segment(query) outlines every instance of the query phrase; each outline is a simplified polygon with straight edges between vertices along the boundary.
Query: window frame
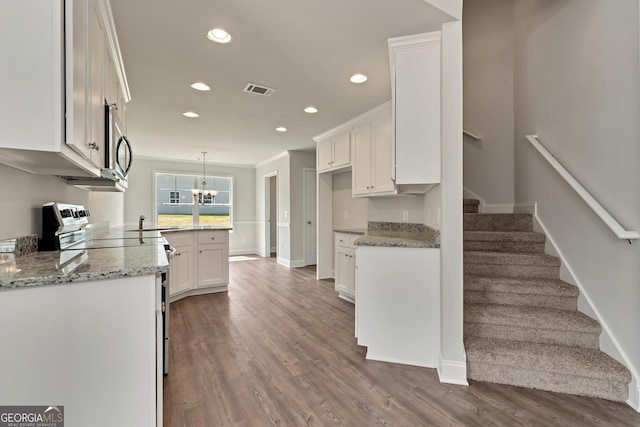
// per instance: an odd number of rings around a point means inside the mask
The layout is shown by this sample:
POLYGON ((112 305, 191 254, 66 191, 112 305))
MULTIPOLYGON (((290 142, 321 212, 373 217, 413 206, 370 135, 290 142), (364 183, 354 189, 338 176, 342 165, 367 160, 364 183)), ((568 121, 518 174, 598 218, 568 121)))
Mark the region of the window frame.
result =
MULTIPOLYGON (((196 183, 199 186, 202 180, 202 176, 196 172, 179 171, 153 170, 153 216, 154 224, 158 226, 159 205, 158 196, 158 177, 164 175, 183 177, 185 176, 194 178, 194 187, 196 183)), ((229 206, 229 228, 233 229, 235 220, 235 211, 234 207, 235 195, 235 176, 230 174, 221 174, 217 173, 206 176, 207 181, 217 179, 229 179, 229 203, 224 203, 216 204, 214 199, 214 203, 206 206, 229 206)), ((179 190, 170 190, 171 192, 176 191, 183 193, 179 190)), ((191 226, 196 226, 192 220, 191 226)))

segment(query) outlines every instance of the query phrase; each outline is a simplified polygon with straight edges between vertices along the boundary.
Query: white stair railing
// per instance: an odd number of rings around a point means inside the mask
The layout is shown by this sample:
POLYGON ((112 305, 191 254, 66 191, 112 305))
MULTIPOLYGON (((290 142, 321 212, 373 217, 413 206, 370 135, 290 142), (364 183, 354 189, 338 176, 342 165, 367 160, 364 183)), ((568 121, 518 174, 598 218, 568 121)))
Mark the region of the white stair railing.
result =
POLYGON ((467 130, 463 129, 463 134, 468 136, 475 140, 482 141, 482 139, 481 137, 476 135, 472 133, 467 130))
POLYGON ((625 230, 606 210, 557 160, 538 140, 538 135, 527 135, 526 138, 560 175, 600 218, 614 233, 620 239, 629 241, 630 244, 632 240, 640 239, 640 235, 638 232, 625 230))

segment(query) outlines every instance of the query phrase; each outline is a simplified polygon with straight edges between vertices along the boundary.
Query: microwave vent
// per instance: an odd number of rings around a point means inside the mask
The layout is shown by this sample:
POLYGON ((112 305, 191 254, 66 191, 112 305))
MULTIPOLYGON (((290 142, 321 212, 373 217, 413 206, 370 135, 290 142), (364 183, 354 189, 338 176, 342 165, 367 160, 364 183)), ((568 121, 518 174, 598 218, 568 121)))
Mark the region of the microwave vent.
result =
POLYGON ((258 85, 254 83, 248 83, 244 89, 244 92, 256 94, 264 96, 270 96, 277 90, 275 89, 264 86, 258 85))

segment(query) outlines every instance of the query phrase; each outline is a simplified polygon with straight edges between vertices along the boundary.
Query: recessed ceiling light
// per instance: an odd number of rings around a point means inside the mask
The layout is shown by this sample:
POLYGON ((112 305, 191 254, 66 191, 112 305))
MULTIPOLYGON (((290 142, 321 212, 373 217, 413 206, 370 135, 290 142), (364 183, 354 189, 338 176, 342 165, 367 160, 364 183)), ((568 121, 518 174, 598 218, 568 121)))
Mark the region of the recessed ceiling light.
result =
POLYGON ((318 109, 312 106, 308 106, 310 107, 307 107, 303 110, 307 113, 311 113, 311 114, 319 112, 318 111, 318 109))
POLYGON ((201 82, 198 82, 191 84, 191 88, 192 88, 199 91, 209 91, 210 89, 210 87, 206 84, 201 82))
POLYGON ((215 42, 224 44, 230 42, 232 39, 229 33, 222 29, 216 28, 214 28, 209 31, 207 35, 207 38, 215 42))
POLYGON ((287 128, 282 126, 278 127, 275 130, 279 132, 286 132, 287 130, 287 128))
POLYGON ((186 111, 188 112, 184 112, 183 115, 190 118, 194 118, 199 117, 199 114, 196 113, 191 111, 186 111))
POLYGON ((354 74, 354 75, 350 77, 350 81, 357 84, 365 82, 367 80, 367 76, 362 74, 357 73, 359 74, 354 74))

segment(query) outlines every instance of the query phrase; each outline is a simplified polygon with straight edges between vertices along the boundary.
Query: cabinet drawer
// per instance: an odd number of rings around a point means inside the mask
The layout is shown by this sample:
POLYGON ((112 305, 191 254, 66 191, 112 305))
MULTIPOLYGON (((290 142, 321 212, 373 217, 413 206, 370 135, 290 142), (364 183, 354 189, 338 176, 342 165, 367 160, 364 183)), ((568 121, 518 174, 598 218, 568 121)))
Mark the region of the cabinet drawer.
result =
POLYGON ((356 234, 344 233, 335 233, 335 242, 336 246, 348 248, 355 248, 354 241, 361 236, 356 234))
POLYGON ((228 231, 224 230, 216 230, 214 231, 201 231, 197 232, 197 240, 198 244, 223 243, 228 243, 228 231))
POLYGON ((168 232, 162 233, 162 236, 168 240, 171 246, 176 247, 180 246, 193 245, 193 232, 187 232, 181 231, 179 232, 168 232))

